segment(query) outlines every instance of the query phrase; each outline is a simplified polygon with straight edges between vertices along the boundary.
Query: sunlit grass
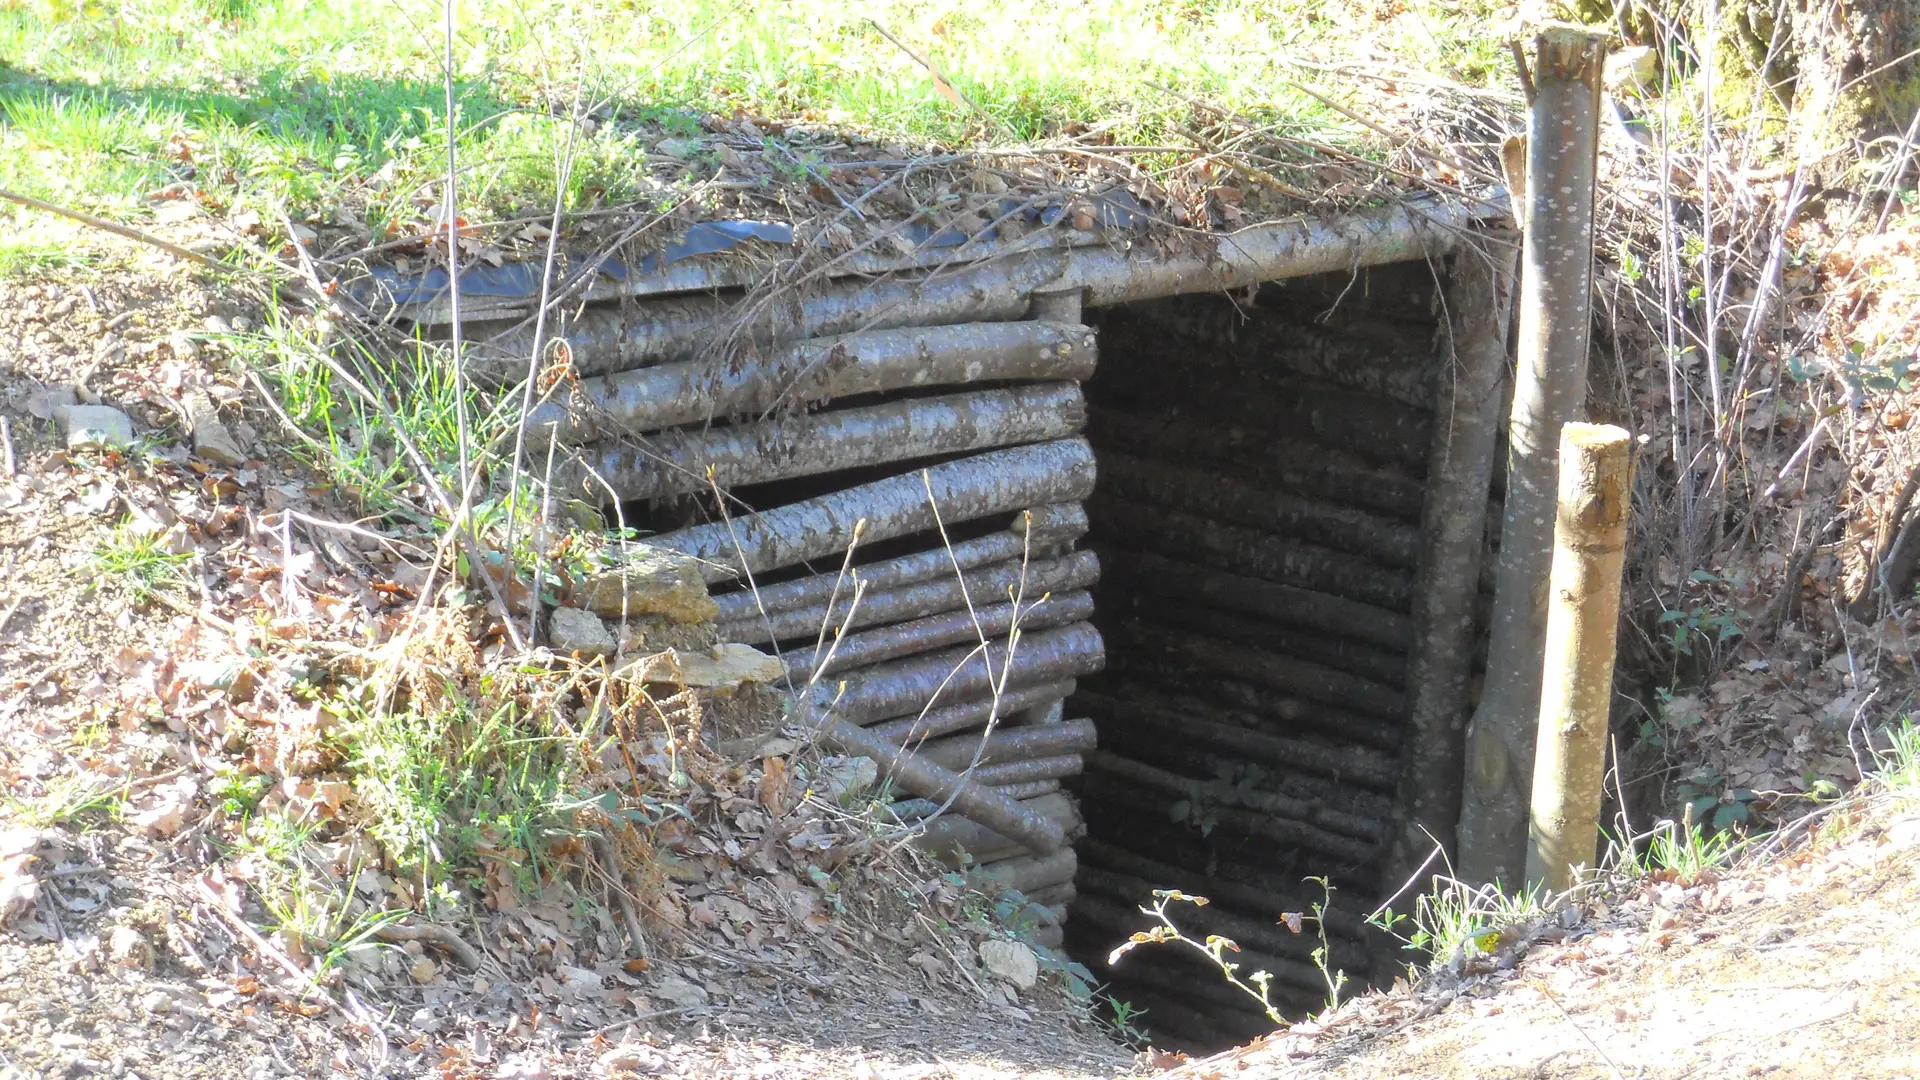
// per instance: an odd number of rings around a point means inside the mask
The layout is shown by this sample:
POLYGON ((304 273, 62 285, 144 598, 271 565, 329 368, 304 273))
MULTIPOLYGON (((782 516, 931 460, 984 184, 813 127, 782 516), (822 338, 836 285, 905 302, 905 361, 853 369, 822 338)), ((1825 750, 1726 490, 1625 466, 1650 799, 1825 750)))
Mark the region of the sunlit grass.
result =
MULTIPOLYGON (((962 5, 885 0, 858 6, 817 0, 550 0, 528 4, 464 3, 452 52, 466 204, 491 215, 548 205, 558 185, 555 154, 576 89, 599 116, 564 195, 571 207, 641 198, 650 192, 647 144, 706 117, 744 114, 912 143, 1012 143, 1094 128, 1122 141, 1153 143, 1192 119, 1196 101, 1333 137, 1359 130, 1292 86, 1315 76, 1295 61, 1334 63, 1389 56, 1479 84, 1503 71, 1492 2, 1324 4, 1307 0, 1092 0, 1044 5, 991 0, 962 5), (943 97, 923 66, 881 35, 874 20, 936 64, 987 116, 943 97)), ((0 0, 0 185, 122 218, 142 215, 149 195, 183 184, 216 209, 275 205, 360 219, 379 236, 433 203, 446 164, 440 5, 430 0, 125 0, 0 0)))

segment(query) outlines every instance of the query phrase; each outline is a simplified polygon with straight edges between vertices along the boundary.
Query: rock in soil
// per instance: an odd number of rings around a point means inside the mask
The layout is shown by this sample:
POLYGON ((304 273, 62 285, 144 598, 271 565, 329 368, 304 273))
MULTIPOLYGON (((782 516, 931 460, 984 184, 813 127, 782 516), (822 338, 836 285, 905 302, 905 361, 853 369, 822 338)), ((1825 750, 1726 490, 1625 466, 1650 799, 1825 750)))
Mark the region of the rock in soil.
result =
POLYGON ((599 657, 611 655, 615 649, 615 640, 599 617, 588 611, 576 608, 562 607, 555 609, 550 619, 549 634, 553 646, 557 651, 599 657))
POLYGON ((107 406, 71 405, 56 410, 55 419, 64 431, 66 447, 71 450, 106 449, 124 449, 133 445, 134 433, 131 418, 121 410, 107 406))

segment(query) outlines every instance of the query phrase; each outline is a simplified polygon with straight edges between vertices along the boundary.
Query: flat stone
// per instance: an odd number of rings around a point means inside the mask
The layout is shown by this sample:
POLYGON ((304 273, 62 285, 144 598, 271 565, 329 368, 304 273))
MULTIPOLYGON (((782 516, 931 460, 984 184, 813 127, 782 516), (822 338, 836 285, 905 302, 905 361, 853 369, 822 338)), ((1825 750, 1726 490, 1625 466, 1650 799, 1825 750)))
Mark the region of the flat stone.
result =
POLYGON ((650 993, 681 1008, 696 1008, 706 1005, 710 998, 705 989, 679 976, 666 976, 650 993))
POLYGON ((134 432, 131 418, 121 410, 107 406, 87 405, 67 405, 54 410, 54 418, 65 434, 66 445, 69 450, 101 449, 105 448, 126 449, 134 444, 134 432))
POLYGON ((600 618, 587 610, 560 606, 553 611, 549 625, 549 638, 556 651, 602 657, 611 655, 617 646, 614 638, 600 618))
POLYGON ((591 574, 569 597, 570 606, 581 607, 607 618, 640 615, 659 615, 684 624, 712 620, 719 612, 700 573, 697 561, 683 554, 656 548, 633 548, 625 566, 591 574))
POLYGON ((183 402, 191 430, 195 456, 217 465, 234 466, 243 465, 247 457, 228 428, 218 417, 216 408, 206 393, 191 389, 184 394, 183 402))
POLYGON ((978 950, 983 968, 989 974, 1021 990, 1031 989, 1038 980, 1038 964, 1034 953, 1023 944, 999 939, 991 939, 981 943, 978 950))
POLYGON ((731 687, 744 683, 771 683, 785 677, 785 665, 778 659, 745 644, 729 643, 714 646, 707 652, 668 649, 661 653, 639 658, 622 667, 621 673, 655 683, 666 683, 699 688, 731 687))
POLYGON ((827 797, 837 802, 849 795, 870 789, 878 782, 878 765, 873 759, 862 756, 852 757, 826 758, 821 763, 815 786, 827 797))

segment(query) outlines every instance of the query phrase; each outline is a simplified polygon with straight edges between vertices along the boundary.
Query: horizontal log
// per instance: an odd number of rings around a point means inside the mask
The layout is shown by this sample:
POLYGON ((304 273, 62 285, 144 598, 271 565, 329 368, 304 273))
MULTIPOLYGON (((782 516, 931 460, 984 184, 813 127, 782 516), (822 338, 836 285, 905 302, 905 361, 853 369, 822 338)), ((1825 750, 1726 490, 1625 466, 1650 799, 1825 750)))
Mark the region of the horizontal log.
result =
POLYGON ((790 676, 803 682, 816 673, 816 659, 827 661, 821 674, 829 674, 915 654, 977 638, 982 634, 994 639, 1008 634, 1017 619, 1022 632, 1031 632, 1086 620, 1094 614, 1091 594, 1081 590, 1051 596, 1041 595, 1017 608, 1012 604, 998 604, 956 611, 843 637, 837 646, 821 646, 817 652, 808 648, 785 656, 790 676))
MULTIPOLYGON (((1110 980, 1105 993, 1145 1010, 1133 1025, 1146 1030, 1158 1050, 1173 1048, 1164 1041, 1186 1018, 1170 1016, 1169 1010, 1181 1010, 1214 1023, 1221 1031, 1214 1041, 1200 1045, 1193 1057, 1246 1043, 1272 1032, 1273 1024, 1260 1000, 1226 981, 1219 969, 1210 966, 1193 968, 1157 962, 1150 971, 1144 963, 1137 969, 1129 966, 1110 980)), ((1283 1017, 1299 1019, 1315 1011, 1325 1003, 1299 987, 1269 987, 1268 997, 1283 1017)), ((1243 969, 1239 973, 1244 979, 1249 973, 1243 969)))
MULTIPOLYGON (((996 704, 990 697, 958 703, 870 724, 869 729, 879 736, 900 744, 910 745, 926 739, 985 725, 995 713, 996 704)), ((1005 689, 996 706, 1002 722, 1021 709, 1070 696, 1078 687, 1074 679, 1038 683, 1027 687, 1005 689)))
POLYGON ((1412 408, 1385 398, 1343 389, 1318 380, 1269 370, 1241 368, 1228 377, 1203 365, 1162 365, 1109 362, 1095 387, 1104 400, 1129 403, 1131 408, 1151 410, 1157 404, 1230 424, 1249 426, 1265 424, 1292 437, 1356 454, 1372 467, 1405 470, 1414 475, 1422 475, 1432 436, 1433 416, 1430 410, 1412 408))
POLYGON ((1231 573, 1292 585, 1403 613, 1410 609, 1414 575, 1356 555, 1274 534, 1107 495, 1103 490, 1089 501, 1089 514, 1098 535, 1112 539, 1129 548, 1175 557, 1231 573))
POLYGON ((1078 775, 1084 770, 1084 760, 1081 754, 1071 753, 998 762, 977 767, 974 774, 985 784, 1007 787, 1038 782, 1056 781, 1061 777, 1078 775))
POLYGON ((1411 642, 1411 623, 1407 614, 1295 586, 1225 572, 1153 554, 1110 548, 1103 548, 1102 557, 1105 576, 1129 592, 1149 592, 1154 595, 1181 598, 1306 629, 1336 635, 1402 652, 1411 642))
MULTIPOLYGON (((1195 937, 1203 936, 1193 930, 1227 937, 1243 948, 1311 963, 1315 951, 1323 947, 1309 906, 1294 913, 1302 917, 1303 933, 1295 934, 1279 922, 1235 913, 1222 901, 1211 896, 1207 905, 1175 903, 1169 909, 1178 925, 1195 937)), ((1103 896, 1126 903, 1144 905, 1152 903, 1154 887, 1142 888, 1140 879, 1085 864, 1075 877, 1075 886, 1082 896, 1103 896)), ((1326 943, 1329 964, 1354 976, 1363 976, 1368 969, 1368 958, 1359 941, 1331 935, 1326 943)))
POLYGON ((1204 1059, 1226 1048, 1241 1046, 1271 1032, 1271 1028, 1253 1028, 1253 1018, 1244 1011, 1205 1007, 1183 992, 1185 979, 1176 984, 1158 977, 1108 979, 1103 995, 1115 1000, 1124 1001, 1133 1012, 1129 1014, 1129 1025, 1142 1034, 1153 1050, 1166 1054, 1184 1054, 1195 1060, 1204 1059))
POLYGON ((903 790, 932 800, 948 801, 962 814, 1033 851, 1047 855, 1060 850, 1068 840, 1062 827, 1033 804, 1019 802, 974 779, 956 774, 931 761, 841 720, 828 718, 816 721, 819 740, 833 752, 873 759, 883 775, 903 790))
POLYGON ((1066 933, 1058 921, 1050 926, 1032 926, 1024 931, 1027 942, 1056 951, 1066 944, 1066 933))
POLYGON ((1116 498, 1182 511, 1216 521, 1240 525, 1360 555, 1389 566, 1410 570, 1416 567, 1419 555, 1419 531, 1417 526, 1357 508, 1273 491, 1202 466, 1175 464, 1156 459, 1109 451, 1101 454, 1099 490, 1116 498))
POLYGON ((1357 745, 1397 756, 1402 738, 1401 726, 1368 715, 1296 697, 1284 696, 1260 685, 1193 668, 1178 658, 1129 648, 1118 651, 1114 667, 1094 690, 1113 696, 1179 699, 1179 706, 1163 705, 1163 711, 1194 715, 1284 737, 1319 738, 1336 745, 1357 745))
POLYGON ((1367 820, 1383 823, 1391 820, 1395 806, 1392 796, 1380 789, 1279 764, 1252 761, 1240 754, 1192 740, 1172 742, 1161 729, 1128 723, 1108 717, 1099 717, 1102 748, 1135 760, 1144 760, 1188 776, 1232 777, 1237 781, 1257 781, 1265 789, 1367 820))
MULTIPOLYGON (((1089 406, 1088 433, 1103 448, 1155 459, 1214 464, 1247 484, 1383 513, 1407 523, 1419 522, 1424 500, 1424 487, 1420 479, 1373 466, 1362 457, 1277 433, 1273 424, 1239 424, 1209 416, 1123 409, 1101 396, 1089 406)), ((1089 388, 1097 394, 1102 386, 1096 382, 1089 388)))
MULTIPOLYGON (((873 593, 952 574, 956 566, 962 570, 1022 558, 1026 553, 1083 536, 1089 527, 1084 508, 1078 502, 1038 506, 1015 515, 1015 520, 1005 531, 854 568, 853 573, 873 593)), ((715 596, 716 621, 723 624, 766 613, 773 614, 825 603, 837 593, 850 593, 854 582, 838 571, 760 587, 757 592, 745 589, 715 596)))
POLYGON ((1051 855, 1037 856, 1032 855, 1018 856, 980 865, 969 875, 976 880, 990 879, 1001 888, 1029 894, 1036 889, 1074 881, 1078 862, 1073 850, 1069 848, 1051 855))
POLYGON ((1357 675, 1253 647, 1180 630, 1155 627, 1136 621, 1127 621, 1113 625, 1108 634, 1116 640, 1160 653, 1174 662, 1202 670, 1211 671, 1297 697, 1393 721, 1404 718, 1406 695, 1392 687, 1357 675))
MULTIPOLYGON (((1083 864, 1130 878, 1125 887, 1142 896, 1153 889, 1176 889, 1192 895, 1199 895, 1270 920, 1279 920, 1289 913, 1309 912, 1315 903, 1326 903, 1324 894, 1304 881, 1289 885, 1249 879, 1227 879, 1214 874, 1175 865, 1105 841, 1089 838, 1076 842, 1076 849, 1083 864)), ((1343 894, 1336 892, 1334 903, 1323 912, 1330 936, 1359 940, 1369 932, 1364 919, 1342 904, 1343 894)))
POLYGON ((689 528, 652 538, 651 545, 678 551, 704 561, 703 574, 709 582, 780 568, 843 553, 854 539, 857 523, 865 521, 862 537, 869 543, 931 530, 939 519, 948 525, 1043 504, 1084 500, 1092 491, 1095 467, 1091 446, 1082 438, 986 452, 737 519, 689 528))
MULTIPOLYGON (((923 824, 914 822, 921 831, 913 841, 916 846, 940 859, 950 867, 977 865, 1038 850, 969 818, 950 812, 923 824)), ((1083 831, 1084 823, 1077 805, 1062 792, 1017 804, 1028 814, 1045 819, 1059 829, 1063 837, 1075 837, 1083 831)))
POLYGON ((1140 341, 1143 348, 1186 348, 1193 351, 1192 365, 1206 365, 1228 377, 1241 377, 1249 370, 1291 372, 1423 409, 1432 409, 1439 358, 1434 345, 1435 322, 1423 307, 1416 317, 1400 323, 1397 311, 1370 311, 1347 296, 1306 297, 1301 290, 1279 289, 1258 297, 1254 312, 1221 297, 1215 302, 1161 301, 1129 306, 1124 322, 1102 324, 1114 340, 1140 341), (1323 321, 1321 314, 1332 304, 1344 318, 1323 321))
POLYGON ((1099 579, 1099 558, 1091 551, 1075 552, 1058 559, 1025 562, 1015 559, 878 592, 869 587, 856 606, 851 582, 831 601, 762 617, 752 616, 716 627, 722 639, 748 643, 816 637, 824 627, 829 632, 904 622, 965 609, 971 603, 980 606, 1010 602, 1010 597, 1020 594, 1028 605, 1050 593, 1060 594, 1087 588, 1099 579))
POLYGON ((1056 382, 881 403, 727 427, 680 429, 596 444, 576 452, 555 474, 562 489, 602 497, 609 488, 622 501, 647 500, 706 491, 716 485, 725 491, 753 484, 876 466, 905 460, 1056 440, 1076 434, 1084 427, 1084 404, 1078 384, 1056 382))
POLYGON ((842 637, 837 646, 822 646, 818 658, 812 649, 787 654, 787 672, 802 679, 813 674, 817 658, 827 660, 825 674, 843 671, 979 638, 983 634, 995 639, 1011 631, 1017 616, 1023 633, 1092 619, 1092 595, 1084 589, 1051 596, 1039 591, 1017 608, 1011 603, 995 603, 967 611, 955 611, 842 637))
POLYGON ((1458 246, 1457 230, 1471 220, 1473 211, 1442 203, 1398 203, 1388 208, 1360 210, 1350 214, 1266 223, 1208 239, 1176 256, 1162 256, 1149 245, 1134 245, 1126 250, 1104 247, 1079 250, 1071 254, 1067 271, 1049 287, 1083 287, 1085 305, 1095 307, 1187 293, 1218 292, 1266 281, 1336 272, 1349 273, 1360 267, 1424 259, 1458 246))
POLYGON ((988 697, 1005 676, 1004 688, 1015 688, 1079 677, 1098 671, 1104 664, 1104 647, 1098 632, 1088 622, 1022 635, 1009 660, 1006 645, 998 643, 986 648, 959 647, 849 672, 834 684, 818 683, 813 689, 815 704, 857 724, 901 716, 916 710, 988 697))
MULTIPOLYGON (((1087 771, 1100 772, 1123 781, 1183 797, 1196 804, 1206 802, 1262 812, 1371 844, 1384 840, 1385 821, 1341 811, 1276 792, 1258 790, 1244 784, 1227 785, 1215 780, 1195 779, 1106 751, 1092 750, 1084 753, 1087 771)), ((1338 837, 1329 837, 1325 850, 1341 853, 1351 850, 1351 843, 1338 837)))
POLYGON ((1002 381, 1086 380, 1095 370, 1097 348, 1094 333, 1083 325, 1056 322, 1018 321, 916 327, 858 333, 794 342, 753 363, 734 366, 691 362, 667 364, 582 380, 568 400, 545 403, 529 417, 532 444, 544 446, 550 436, 568 445, 619 435, 633 435, 738 416, 763 416, 775 410, 810 406, 829 399, 919 387, 1002 381))
POLYGON ((1316 861, 1330 866, 1359 865, 1378 854, 1379 843, 1333 832, 1265 809, 1252 810, 1229 804, 1228 799, 1209 800, 1203 792, 1197 799, 1153 788, 1107 771, 1090 767, 1080 782, 1079 789, 1089 804, 1124 802, 1149 812, 1162 813, 1187 825, 1200 824, 1202 828, 1260 838, 1325 857, 1316 861))
POLYGON ((1326 633, 1286 626, 1265 618, 1249 616, 1183 598, 1136 592, 1121 600, 1125 611, 1116 611, 1113 604, 1103 609, 1104 622, 1126 619, 1163 631, 1181 631, 1220 639, 1275 654, 1292 657, 1358 676, 1399 691, 1405 688, 1408 665, 1407 655, 1326 633))
POLYGON ((1050 906, 1070 906, 1077 894, 1075 887, 1070 880, 1059 884, 1040 887, 1027 891, 1028 899, 1035 903, 1050 906))
MULTIPOLYGON (((991 785, 1002 794, 1009 798, 1020 800, 1034 798, 1061 790, 1061 782, 1058 778, 1027 781, 1009 784, 991 785)), ((979 770, 975 771, 975 778, 979 777, 979 770)))
POLYGON ((1248 760, 1297 768, 1338 779, 1349 779, 1382 790, 1392 789, 1398 777, 1398 762, 1393 756, 1359 746, 1341 746, 1313 740, 1265 734, 1234 725, 1181 712, 1160 710, 1131 700, 1112 698, 1082 690, 1075 698, 1075 705, 1094 715, 1102 724, 1109 721, 1155 731, 1245 756, 1248 760))
MULTIPOLYGON (((676 298, 590 308, 578 317, 564 322, 550 337, 564 340, 575 372, 586 377, 671 362, 700 360, 709 350, 733 344, 745 350, 794 340, 908 326, 1016 320, 1025 315, 1030 291, 1058 276, 1067 264, 1061 254, 1048 253, 910 278, 899 277, 837 285, 787 298, 676 298)), ((512 324, 477 324, 470 331, 476 344, 470 365, 475 377, 500 382, 523 376, 533 343, 534 325, 529 321, 512 324)))
POLYGON ((1097 744, 1097 733, 1093 721, 1082 719, 1040 727, 1000 728, 988 733, 969 733, 926 742, 917 749, 920 757, 950 769, 961 770, 974 762, 983 765, 1087 752, 1097 744))

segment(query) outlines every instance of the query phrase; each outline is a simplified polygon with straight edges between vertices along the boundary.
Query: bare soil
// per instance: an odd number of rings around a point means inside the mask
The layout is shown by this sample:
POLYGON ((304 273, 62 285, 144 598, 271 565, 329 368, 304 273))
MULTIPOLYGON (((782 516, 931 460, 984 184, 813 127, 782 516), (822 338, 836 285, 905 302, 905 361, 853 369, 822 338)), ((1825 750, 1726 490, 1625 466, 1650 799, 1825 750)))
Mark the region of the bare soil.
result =
MULTIPOLYGON (((73 1076, 188 1077, 870 1077, 1113 1076, 1131 1059, 1049 973, 1025 991, 982 973, 973 944, 997 932, 987 925, 941 926, 935 909, 852 895, 838 912, 790 867, 736 840, 785 838, 780 817, 720 792, 728 813, 685 846, 697 884, 670 884, 648 960, 623 962, 617 916, 580 880, 557 882, 515 909, 475 909, 464 928, 478 968, 431 941, 381 948, 326 971, 273 928, 210 787, 216 776, 268 765, 225 734, 243 723, 259 735, 277 723, 261 704, 222 700, 189 671, 207 657, 250 657, 269 691, 308 633, 289 624, 379 625, 397 614, 364 577, 404 569, 353 542, 327 544, 317 529, 276 535, 262 520, 289 504, 321 520, 353 520, 285 450, 278 424, 216 341, 220 330, 258 324, 259 312, 202 278, 130 245, 112 271, 0 283, 0 415, 8 420, 12 469, 0 479, 0 893, 0 1079, 73 1076), (180 587, 143 602, 95 567, 94 555, 130 524, 162 537, 187 559, 180 587), (50 418, 59 403, 110 404, 133 417, 139 446, 131 452, 67 453, 50 418), (209 392, 250 461, 216 468, 193 457, 179 398, 187 386, 209 392)), ((935 883, 909 861, 881 860, 870 869, 835 871, 845 888, 878 894, 935 883)), ((758 773, 721 767, 721 779, 749 786, 758 773)), ((404 899, 406 882, 377 875, 376 886, 404 899)))
POLYGON ((1483 973, 1457 979, 1438 974, 1418 987, 1361 999, 1326 1017, 1248 1047, 1167 1072, 1168 1078, 1320 1078, 1334 1080, 1387 1077, 1586 1080, 1680 1080, 1691 1077, 1899 1078, 1920 1075, 1920 1047, 1911 1021, 1920 999, 1920 924, 1912 915, 1920 899, 1920 802, 1843 808, 1823 824, 1828 834, 1801 851, 1694 886, 1647 881, 1588 906, 1581 926, 1549 931, 1483 973))

